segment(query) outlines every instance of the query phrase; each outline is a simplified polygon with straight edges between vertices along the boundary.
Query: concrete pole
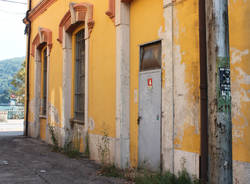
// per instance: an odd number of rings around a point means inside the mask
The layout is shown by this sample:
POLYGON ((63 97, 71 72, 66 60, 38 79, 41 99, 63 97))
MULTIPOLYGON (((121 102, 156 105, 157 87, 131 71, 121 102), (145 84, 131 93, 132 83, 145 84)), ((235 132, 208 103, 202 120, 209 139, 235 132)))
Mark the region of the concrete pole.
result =
POLYGON ((210 184, 232 184, 232 131, 231 108, 230 76, 230 63, 229 50, 228 17, 228 0, 206 0, 206 18, 207 40, 207 64, 208 86, 208 179, 210 184))

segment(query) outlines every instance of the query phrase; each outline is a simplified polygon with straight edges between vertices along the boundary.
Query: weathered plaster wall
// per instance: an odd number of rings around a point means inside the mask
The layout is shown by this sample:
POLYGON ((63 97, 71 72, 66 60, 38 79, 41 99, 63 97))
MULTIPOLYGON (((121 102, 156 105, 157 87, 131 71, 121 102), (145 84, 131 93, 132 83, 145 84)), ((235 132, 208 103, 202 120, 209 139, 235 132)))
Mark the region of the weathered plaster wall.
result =
MULTIPOLYGON (((168 5, 173 7, 173 20, 164 14, 163 0, 151 0, 134 0, 130 6, 130 85, 130 156, 131 166, 137 167, 138 157, 138 127, 137 123, 138 111, 138 87, 139 65, 139 45, 159 39, 165 39, 169 32, 173 35, 173 50, 171 57, 167 51, 170 46, 167 39, 163 43, 163 69, 162 73, 163 87, 171 86, 173 90, 173 104, 163 104, 164 107, 170 105, 174 107, 173 114, 174 138, 173 165, 175 173, 182 168, 183 164, 191 174, 198 175, 200 142, 200 125, 199 80, 200 76, 199 55, 199 33, 198 0, 180 0, 168 5), (173 86, 166 84, 164 80, 171 77, 168 72, 170 64, 164 62, 173 56, 173 86), (173 24, 172 31, 168 30, 171 20, 173 24)), ((88 112, 89 118, 88 123, 89 131, 90 151, 94 158, 98 159, 98 143, 105 133, 110 139, 109 149, 112 163, 114 155, 116 131, 116 107, 115 103, 116 81, 116 32, 114 23, 105 13, 108 9, 108 1, 92 0, 94 7, 94 17, 95 25, 90 36, 89 49, 89 95, 88 112)), ((250 180, 249 174, 250 152, 250 117, 249 113, 250 105, 249 95, 250 87, 250 68, 249 64, 250 56, 250 44, 248 40, 250 33, 250 22, 249 18, 250 6, 249 0, 229 0, 229 15, 231 62, 232 102, 233 142, 234 176, 234 180, 243 183, 250 180)), ((79 0, 68 0, 62 1, 58 0, 32 23, 31 41, 37 35, 39 26, 52 30, 52 49, 50 54, 49 69, 48 122, 54 125, 60 130, 62 117, 63 81, 62 77, 63 67, 63 52, 62 45, 57 40, 58 36, 58 26, 64 14, 68 11, 70 2, 83 2, 79 0)), ((31 56, 30 69, 30 111, 29 115, 30 127, 34 127, 35 117, 34 93, 39 84, 35 82, 35 58, 31 56)), ((73 131, 73 137, 80 137, 81 151, 84 147, 85 135, 78 135, 84 127, 76 126, 73 131)), ((40 136, 48 141, 47 127, 43 119, 41 123, 40 136)), ((37 4, 38 0, 32 2, 37 4)), ((166 120, 172 119, 169 116, 166 120)), ((164 121, 161 123, 170 123, 164 121)), ((170 161, 162 159, 166 162, 170 161)))
POLYGON ((235 160, 233 164, 234 170, 234 183, 247 183, 250 179, 250 136, 250 116, 249 112, 250 106, 250 44, 249 40, 250 30, 250 19, 249 15, 250 9, 250 0, 229 0, 229 31, 230 43, 231 65, 231 84, 232 104, 233 142, 233 159, 235 160))
MULTIPOLYGON (((107 124, 107 134, 111 137, 115 137, 115 66, 115 27, 114 23, 105 13, 108 9, 109 5, 109 1, 104 1, 92 0, 91 2, 94 6, 93 18, 95 22, 95 24, 90 36, 89 47, 90 50, 89 55, 89 64, 88 68, 90 72, 88 77, 89 89, 88 93, 89 95, 89 101, 88 105, 91 122, 92 127, 90 131, 91 134, 103 134, 103 124, 107 124)), ((48 123, 56 127, 56 131, 60 142, 62 134, 62 121, 63 97, 63 81, 62 77, 63 67, 63 51, 62 44, 57 41, 59 29, 59 24, 64 15, 69 9, 69 2, 80 3, 84 1, 78 0, 73 1, 69 0, 64 1, 56 1, 51 6, 32 22, 32 26, 31 41, 32 41, 38 32, 38 28, 42 27, 50 29, 52 32, 52 40, 53 46, 50 54, 48 86, 49 91, 48 94, 48 102, 50 106, 48 110, 48 115, 47 119, 48 123)), ((31 82, 30 87, 30 99, 33 100, 35 88, 41 84, 34 83, 35 67, 34 62, 35 58, 31 56, 30 69, 31 82)), ((44 128, 44 121, 41 119, 41 125, 40 134, 42 138, 46 137, 49 141, 48 127, 44 128)), ((30 124, 34 121, 34 114, 33 109, 30 108, 30 112, 29 116, 30 124)), ((81 139, 82 144, 85 140, 83 135, 81 139)), ((37 3, 35 0, 33 4, 37 3)), ((84 146, 82 145, 82 151, 84 146)))
POLYGON ((105 138, 101 135, 93 134, 89 134, 89 144, 90 158, 91 160, 95 160, 100 163, 104 163, 109 164, 115 163, 115 145, 116 139, 112 137, 105 137, 105 138))
POLYGON ((130 154, 131 166, 136 167, 138 162, 138 127, 137 123, 138 113, 138 95, 139 83, 138 79, 139 73, 139 45, 142 44, 160 39, 158 33, 163 27, 164 20, 163 13, 163 4, 162 0, 154 0, 154 3, 150 0, 146 0, 140 1, 141 0, 136 0, 131 3, 130 8, 130 69, 130 120, 130 154))
POLYGON ((199 60, 199 9, 197 0, 181 0, 173 4, 173 40, 174 78, 174 146, 175 150, 174 155, 174 171, 177 172, 185 167, 190 173, 198 176, 199 172, 199 162, 200 140, 200 110, 199 95, 200 95, 199 86, 200 71, 199 60))
POLYGON ((175 97, 174 95, 175 103, 175 149, 185 150, 187 151, 199 153, 200 146, 199 119, 200 114, 199 109, 199 43, 198 20, 199 22, 198 13, 198 0, 192 0, 190 1, 180 1, 174 5, 174 66, 174 83, 175 97))

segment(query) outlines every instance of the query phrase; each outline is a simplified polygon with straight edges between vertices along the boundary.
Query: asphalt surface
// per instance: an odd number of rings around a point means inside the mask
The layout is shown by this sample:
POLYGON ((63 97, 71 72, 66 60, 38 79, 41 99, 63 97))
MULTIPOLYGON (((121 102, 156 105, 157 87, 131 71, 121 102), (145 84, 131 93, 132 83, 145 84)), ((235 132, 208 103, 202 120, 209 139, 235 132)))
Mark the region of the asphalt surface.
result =
POLYGON ((88 158, 72 159, 61 153, 53 152, 51 147, 42 141, 30 138, 26 138, 22 136, 0 136, 0 184, 86 184, 117 184, 128 183, 122 179, 116 178, 110 178, 103 176, 99 175, 100 166, 89 160, 88 158))

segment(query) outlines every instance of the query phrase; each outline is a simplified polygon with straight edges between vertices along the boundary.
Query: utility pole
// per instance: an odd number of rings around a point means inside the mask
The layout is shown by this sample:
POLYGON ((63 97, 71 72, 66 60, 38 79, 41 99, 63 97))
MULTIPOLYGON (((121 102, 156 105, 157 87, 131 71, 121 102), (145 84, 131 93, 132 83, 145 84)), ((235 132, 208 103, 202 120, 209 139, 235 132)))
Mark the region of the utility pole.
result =
POLYGON ((232 133, 231 106, 230 74, 229 40, 228 15, 228 0, 206 0, 206 18, 207 40, 207 60, 208 92, 208 178, 209 184, 232 184, 232 133))

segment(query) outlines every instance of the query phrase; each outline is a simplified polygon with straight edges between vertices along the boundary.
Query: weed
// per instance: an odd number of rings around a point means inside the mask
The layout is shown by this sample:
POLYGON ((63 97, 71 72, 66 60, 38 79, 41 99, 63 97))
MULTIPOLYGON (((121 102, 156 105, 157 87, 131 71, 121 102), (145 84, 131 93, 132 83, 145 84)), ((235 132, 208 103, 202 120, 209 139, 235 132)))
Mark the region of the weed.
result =
POLYGON ((49 130, 51 138, 53 145, 53 151, 58 152, 60 151, 59 144, 55 134, 55 128, 53 126, 49 125, 49 130))
POLYGON ((115 177, 124 178, 123 171, 115 167, 115 165, 104 165, 101 169, 100 174, 101 172, 101 175, 109 177, 115 177))
POLYGON ((73 141, 68 141, 70 142, 65 143, 63 150, 63 153, 69 157, 70 158, 78 158, 82 156, 82 155, 79 150, 79 147, 75 146, 72 142, 73 141))
POLYGON ((78 158, 82 156, 82 153, 80 151, 80 137, 82 136, 80 136, 78 131, 76 131, 76 135, 71 135, 67 138, 69 139, 65 142, 63 149, 63 153, 69 157, 70 158, 78 158))
POLYGON ((87 132, 86 139, 86 146, 84 154, 86 157, 89 157, 90 154, 89 149, 89 136, 87 132))
POLYGON ((66 155, 70 158, 79 158, 81 156, 80 149, 80 145, 78 136, 78 134, 76 139, 74 139, 75 145, 71 140, 66 142, 62 150, 59 146, 58 140, 55 133, 55 127, 49 125, 49 129, 51 137, 51 138, 53 145, 53 151, 58 152, 60 152, 66 155))
POLYGON ((98 142, 97 147, 98 151, 98 155, 102 165, 105 165, 109 163, 110 156, 109 147, 110 137, 109 139, 107 131, 108 130, 104 129, 102 139, 101 137, 101 141, 100 143, 98 139, 98 142))

